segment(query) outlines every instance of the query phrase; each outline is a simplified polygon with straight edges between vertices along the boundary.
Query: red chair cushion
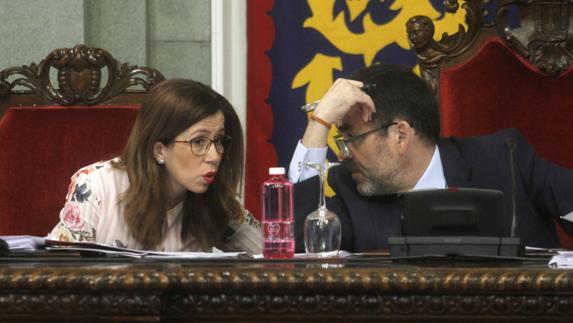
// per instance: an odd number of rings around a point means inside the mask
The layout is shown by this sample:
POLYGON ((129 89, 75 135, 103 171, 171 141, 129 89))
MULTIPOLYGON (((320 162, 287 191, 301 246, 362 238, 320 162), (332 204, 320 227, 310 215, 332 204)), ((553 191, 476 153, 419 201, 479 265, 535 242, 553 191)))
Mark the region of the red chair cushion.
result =
MULTIPOLYGON (((442 71, 440 75, 440 87, 442 130, 443 135, 467 136, 491 133, 502 128, 518 128, 541 156, 564 167, 573 168, 573 140, 565 139, 573 137, 572 121, 573 117, 573 67, 557 78, 548 77, 540 73, 537 68, 511 50, 499 38, 493 38, 482 46, 475 56, 463 64, 442 71)), ((566 248, 573 248, 573 239, 557 225, 557 230, 562 246, 566 248)))
POLYGON ((129 135, 139 106, 109 106, 45 107, 14 107, 8 109, 0 122, 0 235, 17 234, 46 235, 58 221, 59 212, 65 202, 65 197, 71 176, 81 167, 97 161, 111 158, 120 153, 129 135))
POLYGON ((573 168, 573 140, 555 140, 559 138, 570 138, 573 134, 571 123, 573 115, 573 67, 558 78, 552 78, 539 73, 537 68, 510 50, 498 38, 494 38, 483 46, 475 56, 464 64, 443 71, 440 75, 440 88, 442 123, 442 131, 445 136, 453 135, 462 136, 491 133, 499 129, 512 127, 520 130, 541 156, 565 167, 573 168))

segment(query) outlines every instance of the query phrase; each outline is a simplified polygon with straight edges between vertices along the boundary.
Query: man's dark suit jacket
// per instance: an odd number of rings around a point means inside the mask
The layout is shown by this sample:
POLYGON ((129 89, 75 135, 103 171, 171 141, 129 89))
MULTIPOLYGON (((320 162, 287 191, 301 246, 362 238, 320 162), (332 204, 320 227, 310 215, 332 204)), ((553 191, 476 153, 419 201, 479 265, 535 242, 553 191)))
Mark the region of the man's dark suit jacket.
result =
MULTIPOLYGON (((511 140, 517 145, 514 154, 516 177, 516 212, 519 224, 518 233, 525 246, 558 247, 559 243, 554 224, 554 219, 558 221, 566 231, 573 234, 573 224, 558 218, 573 211, 573 171, 553 164, 536 155, 531 147, 516 129, 504 129, 492 135, 475 137, 439 139, 438 144, 445 177, 448 187, 458 187, 481 188, 498 190, 504 193, 505 206, 504 233, 509 236, 512 219, 512 183, 510 167, 510 156, 507 141, 511 140)), ((341 249, 353 252, 383 249, 387 248, 388 237, 401 236, 400 215, 400 199, 395 195, 367 197, 361 196, 357 190, 351 175, 345 167, 335 167, 329 171, 328 181, 337 195, 327 200, 327 207, 338 215, 342 224, 342 242, 341 249)), ((306 215, 318 207, 318 181, 316 177, 295 184, 295 235, 297 252, 304 252, 303 228, 306 215)))

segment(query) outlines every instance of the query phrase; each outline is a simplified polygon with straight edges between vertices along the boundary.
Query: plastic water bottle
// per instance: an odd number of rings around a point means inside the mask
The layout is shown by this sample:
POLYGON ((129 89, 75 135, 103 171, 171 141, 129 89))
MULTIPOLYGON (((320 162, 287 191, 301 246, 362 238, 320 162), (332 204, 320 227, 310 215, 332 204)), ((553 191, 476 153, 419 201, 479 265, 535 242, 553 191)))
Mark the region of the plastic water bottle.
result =
POLYGON ((263 249, 263 254, 264 258, 292 258, 294 255, 294 247, 295 243, 294 239, 293 192, 293 184, 288 181, 285 177, 285 169, 282 167, 270 167, 269 172, 270 178, 262 184, 262 213, 263 235, 264 242, 263 249))

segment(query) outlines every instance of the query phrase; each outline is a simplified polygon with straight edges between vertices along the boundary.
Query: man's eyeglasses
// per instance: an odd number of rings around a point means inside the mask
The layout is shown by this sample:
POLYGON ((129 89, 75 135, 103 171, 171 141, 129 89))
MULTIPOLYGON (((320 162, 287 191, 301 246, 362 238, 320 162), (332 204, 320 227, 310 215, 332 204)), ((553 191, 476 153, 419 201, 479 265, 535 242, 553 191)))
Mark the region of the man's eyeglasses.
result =
POLYGON ((216 150, 220 155, 224 153, 225 149, 228 149, 231 143, 231 136, 225 135, 212 139, 205 137, 199 137, 191 139, 188 141, 182 141, 174 140, 173 143, 187 143, 190 147, 193 154, 197 156, 202 156, 206 154, 209 150, 213 142, 216 150))
POLYGON ((349 147, 349 143, 354 142, 372 133, 385 129, 389 127, 397 124, 397 122, 391 122, 393 123, 386 124, 374 129, 365 132, 349 138, 345 138, 339 134, 334 137, 335 142, 340 152, 340 157, 343 159, 347 159, 353 156, 352 155, 349 147))

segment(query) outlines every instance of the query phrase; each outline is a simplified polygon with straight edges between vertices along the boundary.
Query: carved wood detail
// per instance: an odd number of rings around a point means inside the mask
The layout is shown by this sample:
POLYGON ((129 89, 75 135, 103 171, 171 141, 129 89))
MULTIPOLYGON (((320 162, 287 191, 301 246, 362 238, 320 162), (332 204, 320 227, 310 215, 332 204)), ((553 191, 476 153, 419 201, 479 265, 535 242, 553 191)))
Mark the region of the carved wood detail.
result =
POLYGON ((255 315, 279 315, 285 318, 312 314, 315 319, 347 315, 358 317, 438 317, 444 315, 455 317, 502 317, 556 318, 567 319, 573 316, 573 272, 544 269, 533 270, 524 268, 446 269, 407 268, 398 270, 365 268, 305 268, 278 269, 217 267, 188 267, 175 264, 140 264, 103 269, 97 267, 41 269, 28 268, 12 269, 0 269, 0 313, 14 317, 27 314, 61 316, 160 316, 164 318, 213 317, 251 317, 255 315))
POLYGON ((504 37, 507 43, 546 74, 552 76, 557 76, 566 71, 573 62, 573 32, 570 25, 573 20, 573 0, 504 0, 499 3, 496 16, 496 28, 500 36, 504 37), (520 27, 513 29, 509 26, 508 12, 511 5, 517 5, 520 9, 520 27))
POLYGON ((229 288, 238 289, 254 286, 255 289, 269 289, 282 291, 286 288, 303 288, 319 289, 327 286, 331 288, 343 288, 347 290, 380 290, 409 292, 466 290, 471 293, 496 290, 508 292, 520 292, 526 290, 530 292, 560 291, 573 293, 573 272, 568 272, 551 270, 489 269, 485 270, 473 269, 424 270, 420 269, 396 270, 339 269, 335 270, 308 269, 302 270, 259 269, 225 270, 196 269, 189 271, 183 269, 171 270, 145 269, 144 266, 132 268, 132 266, 122 270, 96 270, 87 268, 73 269, 0 269, 0 291, 17 290, 23 288, 36 291, 55 289, 75 291, 103 288, 117 290, 139 288, 154 289, 158 288, 162 289, 177 286, 177 288, 201 288, 205 283, 210 289, 225 290, 229 288))
POLYGON ((118 95, 135 86, 141 86, 146 90, 165 79, 163 75, 157 70, 149 67, 140 67, 126 63, 121 63, 105 50, 100 48, 87 47, 83 45, 77 45, 72 48, 63 48, 54 50, 38 64, 33 63, 29 65, 10 68, 0 71, 0 99, 14 93, 14 86, 22 86, 52 103, 60 105, 95 105, 118 95), (57 73, 57 87, 53 84, 50 76, 54 69, 57 73), (107 79, 104 83, 102 75, 107 75, 107 79))
POLYGON ((409 19, 406 24, 408 38, 411 45, 416 51, 420 67, 422 77, 436 94, 438 87, 437 68, 442 61, 458 56, 467 51, 476 40, 479 31, 479 27, 482 23, 483 10, 481 0, 473 1, 469 0, 465 2, 460 6, 458 0, 447 0, 445 3, 447 12, 454 13, 461 8, 466 11, 467 29, 464 26, 460 25, 457 33, 450 35, 444 34, 440 42, 434 41, 435 27, 433 22, 429 17, 421 15, 415 16, 409 19))
POLYGON ((471 50, 481 35, 496 35, 503 39, 508 45, 547 75, 555 77, 567 70, 573 62, 573 33, 571 23, 573 19, 573 0, 500 0, 494 3, 496 7, 493 24, 484 22, 483 17, 488 14, 484 4, 491 2, 486 0, 466 0, 461 6, 457 0, 445 0, 447 12, 455 12, 460 8, 466 11, 467 31, 461 24, 458 32, 452 35, 446 35, 438 42, 434 40, 435 27, 433 21, 428 16, 416 16, 409 19, 406 25, 410 44, 416 50, 422 77, 430 86, 436 95, 439 84, 439 66, 455 63, 457 58, 471 50), (517 8, 519 12, 519 27, 511 26, 509 14, 511 8, 517 8))
POLYGON ((485 295, 402 295, 342 294, 322 293, 303 295, 259 293, 255 294, 230 293, 188 293, 143 296, 132 294, 119 295, 53 294, 0 295, 0 312, 6 315, 26 314, 65 315, 161 315, 175 317, 184 317, 201 315, 208 316, 216 315, 220 317, 242 315, 284 315, 293 317, 303 314, 324 317, 339 315, 374 316, 390 315, 401 316, 459 316, 463 317, 482 316, 544 316, 568 318, 573 314, 573 296, 551 296, 509 295, 505 296, 485 295))

